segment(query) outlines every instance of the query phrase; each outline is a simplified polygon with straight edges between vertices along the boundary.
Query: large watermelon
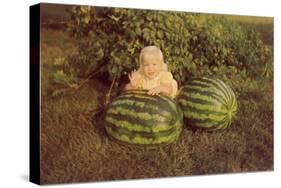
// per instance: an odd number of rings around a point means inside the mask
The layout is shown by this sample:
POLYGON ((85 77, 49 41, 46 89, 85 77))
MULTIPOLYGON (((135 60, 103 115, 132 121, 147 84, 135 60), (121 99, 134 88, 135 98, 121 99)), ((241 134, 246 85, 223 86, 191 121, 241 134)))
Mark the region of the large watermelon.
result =
POLYGON ((231 88, 222 81, 218 79, 202 78, 198 79, 195 79, 183 86, 179 91, 178 96, 175 98, 182 108, 184 114, 184 118, 188 125, 212 130, 223 129, 227 128, 231 123, 237 111, 237 101, 234 93, 231 88))
POLYGON ((128 143, 148 146, 157 145, 164 145, 172 142, 176 140, 181 132, 183 123, 183 115, 181 110, 174 100, 163 95, 158 95, 154 96, 148 95, 146 90, 131 90, 123 93, 114 100, 110 105, 106 113, 105 121, 106 123, 106 129, 107 133, 117 139, 128 143))

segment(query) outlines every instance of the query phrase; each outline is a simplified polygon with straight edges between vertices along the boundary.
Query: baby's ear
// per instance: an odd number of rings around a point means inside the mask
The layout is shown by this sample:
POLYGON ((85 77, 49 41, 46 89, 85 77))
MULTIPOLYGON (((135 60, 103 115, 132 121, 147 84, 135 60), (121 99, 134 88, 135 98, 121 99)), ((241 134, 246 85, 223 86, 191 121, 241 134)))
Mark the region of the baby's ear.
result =
POLYGON ((165 63, 163 63, 162 68, 163 71, 168 71, 168 65, 165 63))

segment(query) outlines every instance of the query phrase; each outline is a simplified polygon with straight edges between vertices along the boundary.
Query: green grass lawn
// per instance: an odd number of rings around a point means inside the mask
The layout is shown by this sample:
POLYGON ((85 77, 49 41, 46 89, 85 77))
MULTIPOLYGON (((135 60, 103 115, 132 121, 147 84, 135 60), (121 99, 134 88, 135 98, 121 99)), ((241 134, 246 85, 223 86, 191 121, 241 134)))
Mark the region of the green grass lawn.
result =
POLYGON ((273 82, 265 80, 255 80, 256 86, 244 89, 243 94, 238 97, 239 109, 237 118, 229 129, 223 131, 209 132, 202 130, 195 130, 185 127, 176 143, 153 149, 147 149, 120 143, 106 134, 102 118, 94 118, 94 111, 99 109, 109 86, 97 80, 92 80, 75 92, 69 93, 56 97, 52 97, 49 92, 52 88, 51 76, 53 64, 56 58, 63 57, 75 51, 72 40, 62 31, 42 29, 42 65, 41 130, 41 184, 89 181, 99 181, 144 178, 183 176, 206 174, 229 173, 273 170, 273 82))

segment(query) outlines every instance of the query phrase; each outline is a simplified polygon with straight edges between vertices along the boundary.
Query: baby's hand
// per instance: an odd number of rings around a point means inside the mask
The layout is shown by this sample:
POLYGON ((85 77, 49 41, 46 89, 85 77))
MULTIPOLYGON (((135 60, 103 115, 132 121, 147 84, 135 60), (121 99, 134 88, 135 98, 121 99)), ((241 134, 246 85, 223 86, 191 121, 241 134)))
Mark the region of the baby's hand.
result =
POLYGON ((135 70, 130 73, 132 74, 129 74, 129 77, 128 75, 131 85, 135 88, 139 86, 141 81, 141 75, 135 70))
POLYGON ((153 88, 148 91, 148 94, 151 95, 157 95, 161 93, 162 89, 162 87, 161 86, 157 86, 153 88))

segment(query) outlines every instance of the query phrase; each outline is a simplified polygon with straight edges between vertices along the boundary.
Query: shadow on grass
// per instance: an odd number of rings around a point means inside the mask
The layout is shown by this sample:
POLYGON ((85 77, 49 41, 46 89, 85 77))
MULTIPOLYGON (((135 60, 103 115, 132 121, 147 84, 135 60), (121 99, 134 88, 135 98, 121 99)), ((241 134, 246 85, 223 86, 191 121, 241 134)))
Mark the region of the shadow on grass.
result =
POLYGON ((99 135, 103 138, 108 136, 105 129, 105 122, 104 124, 105 120, 106 110, 105 108, 99 108, 93 115, 91 118, 91 121, 93 125, 95 128, 95 129, 99 135))

